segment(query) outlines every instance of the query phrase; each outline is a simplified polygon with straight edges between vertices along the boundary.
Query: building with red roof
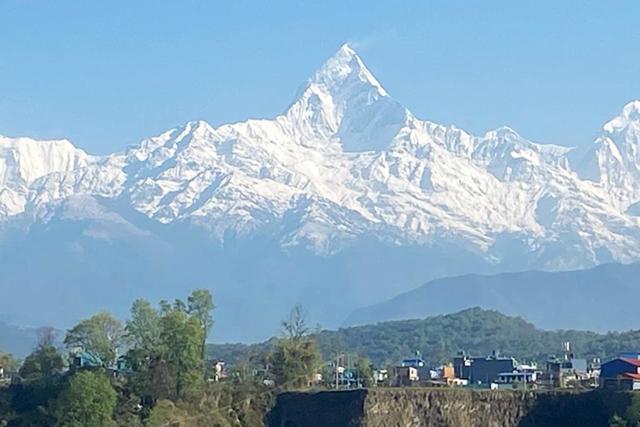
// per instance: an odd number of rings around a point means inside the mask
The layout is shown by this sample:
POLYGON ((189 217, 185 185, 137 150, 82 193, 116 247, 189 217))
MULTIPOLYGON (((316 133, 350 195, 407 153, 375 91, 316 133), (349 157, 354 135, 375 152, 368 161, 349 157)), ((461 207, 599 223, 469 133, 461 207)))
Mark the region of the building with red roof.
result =
POLYGON ((605 388, 623 390, 640 390, 640 359, 636 358, 623 357, 619 357, 601 365, 600 380, 600 385, 605 388))

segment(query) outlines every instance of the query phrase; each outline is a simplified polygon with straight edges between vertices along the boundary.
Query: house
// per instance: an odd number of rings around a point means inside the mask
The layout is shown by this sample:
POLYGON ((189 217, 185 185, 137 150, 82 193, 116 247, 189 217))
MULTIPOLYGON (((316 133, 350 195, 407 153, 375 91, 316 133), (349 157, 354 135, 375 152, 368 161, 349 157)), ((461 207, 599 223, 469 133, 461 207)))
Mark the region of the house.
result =
POLYGON ((226 378, 226 373, 224 369, 225 367, 225 362, 221 360, 214 360, 212 363, 212 371, 213 375, 212 380, 215 382, 217 382, 225 378, 226 378))
POLYGON ((121 373, 132 373, 133 371, 129 363, 129 361, 127 357, 123 355, 123 356, 118 357, 116 361, 116 370, 121 373))
POLYGON ((377 369, 379 370, 374 370, 373 375, 374 379, 377 384, 383 384, 387 381, 388 377, 388 371, 385 369, 377 369))
POLYGON ((547 372, 550 385, 563 388, 567 386, 569 381, 581 381, 589 378, 589 372, 586 359, 575 358, 572 354, 565 356, 565 359, 552 358, 547 361, 547 372))
POLYGON ((464 352, 458 352, 457 356, 453 360, 454 374, 456 378, 466 379, 470 379, 470 373, 472 361, 472 358, 468 357, 464 352))
POLYGON ((515 365, 515 360, 511 358, 495 356, 474 358, 471 366, 470 377, 469 379, 471 383, 478 384, 488 384, 497 381, 501 373, 514 371, 515 365))
POLYGON ((590 380, 591 376, 589 367, 586 359, 578 358, 574 356, 571 343, 567 341, 562 343, 563 354, 560 358, 553 356, 548 359, 546 369, 545 383, 550 386, 563 388, 571 385, 570 382, 581 383, 590 380))
POLYGON ((400 366, 394 368, 394 385, 399 386, 409 386, 415 384, 419 380, 418 371, 415 367, 411 366, 400 366))
POLYGON ((456 377, 454 368, 452 364, 445 364, 433 371, 431 378, 433 381, 433 383, 440 383, 445 385, 454 386, 464 386, 468 385, 468 379, 461 379, 456 377))
POLYGON ((415 357, 403 359, 401 365, 403 367, 412 367, 416 369, 417 373, 419 379, 427 380, 430 379, 430 370, 425 362, 421 357, 420 352, 416 352, 415 357))
POLYGON ((415 358, 413 358, 403 359, 402 364, 401 366, 405 366, 403 367, 410 366, 415 367, 417 368, 426 366, 424 360, 423 360, 419 357, 415 358))
POLYGON ((101 359, 95 353, 86 351, 81 351, 83 352, 76 353, 73 358, 73 364, 74 368, 78 369, 85 368, 96 368, 103 367, 104 365, 101 359))
POLYGON ((536 379, 537 375, 536 372, 526 371, 516 371, 500 373, 497 380, 494 384, 496 389, 526 389, 535 387, 536 379))
POLYGON ((439 373, 440 379, 445 380, 452 380, 456 378, 455 375, 454 369, 452 365, 444 365, 440 368, 439 373))
MULTIPOLYGON (((619 357, 601 365, 600 374, 600 386, 606 389, 627 390, 640 390, 640 359, 636 358, 631 358, 619 357)), ((629 355, 625 353, 624 355, 629 355)))
POLYGON ((500 373, 513 372, 516 366, 516 361, 512 358, 499 356, 495 350, 491 356, 483 357, 469 357, 460 352, 454 359, 453 367, 456 378, 464 379, 468 380, 470 384, 483 385, 489 384, 498 380, 500 373))
POLYGON ((122 355, 117 358, 114 366, 106 370, 109 372, 115 377, 129 376, 133 374, 134 372, 129 363, 129 361, 125 355, 122 355))
POLYGON ((640 353, 638 352, 622 352, 624 353, 620 353, 619 356, 620 358, 629 359, 636 359, 640 360, 640 353))

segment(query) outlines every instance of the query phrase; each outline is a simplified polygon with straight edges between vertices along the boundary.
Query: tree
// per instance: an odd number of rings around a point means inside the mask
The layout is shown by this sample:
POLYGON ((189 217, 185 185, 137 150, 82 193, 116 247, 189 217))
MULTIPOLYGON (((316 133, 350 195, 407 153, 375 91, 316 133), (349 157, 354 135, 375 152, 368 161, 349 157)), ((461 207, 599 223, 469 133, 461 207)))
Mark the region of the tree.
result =
POLYGON ((54 346, 45 344, 40 346, 29 355, 25 359, 20 369, 19 373, 20 377, 28 381, 33 381, 50 378, 61 373, 64 366, 64 360, 62 356, 54 346))
POLYGON ((278 340, 271 358, 276 383, 282 388, 298 388, 308 386, 312 376, 318 367, 320 356, 315 340, 309 333, 310 329, 307 325, 306 318, 301 306, 295 306, 292 310, 288 320, 282 322, 284 336, 278 340))
POLYGON ((64 342, 67 347, 71 350, 79 348, 83 351, 92 353, 99 357, 106 366, 112 365, 115 361, 118 348, 122 345, 124 334, 124 329, 121 322, 108 313, 101 312, 88 319, 82 321, 67 332, 64 342))
POLYGON ((82 371, 75 374, 71 379, 68 386, 63 392, 59 399, 57 407, 58 411, 58 425, 66 427, 108 427, 115 426, 113 419, 114 410, 117 402, 117 395, 108 378, 103 374, 90 371, 82 371))
POLYGON ((285 336, 289 339, 294 340, 299 340, 309 335, 311 328, 307 325, 306 315, 301 305, 295 305, 291 311, 288 319, 283 321, 281 325, 285 336))
POLYGON ((168 399, 174 396, 176 391, 176 387, 173 373, 171 368, 167 362, 161 358, 156 358, 151 361, 148 371, 149 375, 147 376, 148 380, 146 386, 146 396, 150 397, 154 403, 155 402, 161 399, 168 399))
POLYGON ((0 351, 0 368, 2 368, 7 372, 13 372, 16 367, 17 363, 16 361, 11 354, 5 353, 4 353, 0 351))
POLYGON ((372 387, 374 383, 372 366, 367 358, 359 358, 356 364, 356 371, 357 377, 360 382, 362 386, 367 388, 372 387))
POLYGON ((127 344, 131 346, 126 355, 128 367, 133 370, 133 374, 130 378, 130 383, 133 391, 144 397, 151 397, 154 401, 157 397, 153 390, 153 385, 157 378, 153 369, 154 363, 161 359, 162 348, 160 322, 160 314, 147 300, 139 299, 132 304, 130 317, 125 326, 127 344))
POLYGON ((146 351, 151 352, 159 346, 160 342, 160 317, 158 313, 147 300, 139 299, 134 301, 131 310, 131 316, 125 327, 126 337, 130 342, 134 348, 142 349, 146 351))
POLYGON ((630 397, 630 402, 626 409, 624 414, 624 418, 628 423, 629 426, 640 426, 640 397, 636 393, 632 393, 630 397))
POLYGON ((38 329, 37 333, 38 341, 38 346, 40 347, 51 346, 55 346, 56 342, 56 332, 54 328, 48 326, 42 327, 38 329))
POLYGON ((167 307, 160 320, 161 331, 160 335, 163 347, 162 357, 171 368, 175 383, 175 398, 181 398, 202 380, 203 364, 201 345, 204 333, 199 320, 188 315, 183 304, 176 302, 172 308, 167 307))
POLYGON ((127 360, 131 368, 137 371, 146 371, 151 360, 161 352, 160 321, 160 315, 151 305, 147 300, 139 299, 133 302, 131 310, 131 318, 127 321, 125 329, 126 333, 125 339, 131 346, 127 354, 127 360))
POLYGON ((610 420, 609 423, 609 427, 627 427, 627 423, 623 418, 616 414, 614 414, 610 420))
POLYGON ((215 307, 212 294, 207 289, 195 289, 188 298, 188 314, 198 319, 203 330, 203 334, 201 346, 201 352, 203 359, 206 357, 206 340, 210 332, 213 325, 213 318, 211 312, 215 307))
POLYGON ((161 300, 159 311, 153 308, 150 303, 144 300, 135 301, 131 310, 131 316, 126 326, 126 336, 132 346, 127 355, 127 359, 134 372, 131 382, 134 390, 145 398, 151 398, 153 402, 163 398, 181 398, 203 380, 204 363, 205 338, 213 323, 211 312, 213 308, 213 299, 208 290, 196 290, 189 296, 187 304, 178 299, 172 304, 161 300))

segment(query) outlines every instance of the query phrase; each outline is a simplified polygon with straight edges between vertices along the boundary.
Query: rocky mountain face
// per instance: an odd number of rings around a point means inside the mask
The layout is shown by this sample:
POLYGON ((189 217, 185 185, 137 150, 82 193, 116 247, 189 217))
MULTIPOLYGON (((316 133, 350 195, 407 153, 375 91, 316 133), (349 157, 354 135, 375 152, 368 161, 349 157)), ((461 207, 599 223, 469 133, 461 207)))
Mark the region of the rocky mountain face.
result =
MULTIPOLYGON (((259 338, 273 332, 289 304, 301 302, 328 327, 356 307, 387 298, 433 278, 454 274, 537 268, 555 270, 592 266, 605 262, 631 262, 640 259, 640 153, 640 101, 626 105, 621 115, 609 121, 589 152, 579 156, 566 147, 532 143, 505 126, 477 137, 457 128, 418 119, 385 91, 354 51, 346 44, 309 79, 287 110, 272 120, 250 120, 215 128, 202 121, 190 122, 110 156, 91 156, 66 141, 38 141, 0 137, 0 287, 16 298, 20 283, 42 297, 42 307, 53 301, 72 305, 59 321, 68 322, 82 314, 78 297, 101 296, 99 305, 125 311, 117 301, 136 295, 171 296, 195 285, 213 287, 219 299, 222 336, 259 338)), ((23 321, 42 321, 24 317, 17 308, 12 315, 23 321)))

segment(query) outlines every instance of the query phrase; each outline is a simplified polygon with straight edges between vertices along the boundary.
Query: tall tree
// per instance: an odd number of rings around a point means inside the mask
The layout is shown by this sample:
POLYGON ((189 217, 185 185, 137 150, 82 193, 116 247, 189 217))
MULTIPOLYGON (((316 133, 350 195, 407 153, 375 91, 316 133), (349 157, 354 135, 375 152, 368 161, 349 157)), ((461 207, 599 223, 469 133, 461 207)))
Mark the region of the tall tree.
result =
POLYGON ((175 398, 182 398, 187 392, 200 383, 202 379, 203 361, 201 349, 201 344, 204 332, 198 319, 187 314, 184 304, 175 303, 173 307, 165 310, 160 320, 161 331, 160 335, 163 345, 163 358, 171 368, 174 377, 175 393, 175 398))
POLYGON ((28 381, 34 381, 49 378, 61 373, 64 367, 64 360, 62 356, 55 347, 48 345, 41 345, 29 355, 25 359, 20 369, 19 373, 20 377, 28 381))
POLYGON ((130 378, 130 383, 135 393, 141 396, 156 398, 152 390, 156 374, 153 369, 154 363, 161 360, 162 346, 160 334, 160 316, 157 310, 145 299, 137 299, 132 305, 130 317, 125 326, 127 344, 131 346, 126 355, 128 367, 133 370, 133 374, 130 378))
POLYGON ((355 367, 358 380, 362 386, 368 388, 373 386, 374 382, 373 373, 373 369, 371 364, 367 358, 359 358, 357 362, 355 367))
POLYGON ((285 337, 292 340, 299 340, 309 335, 311 329, 308 325, 305 313, 301 305, 297 304, 292 309, 287 320, 284 320, 281 325, 285 337))
POLYGON ((68 386, 63 392, 59 399, 57 407, 58 411, 58 425, 66 427, 110 427, 116 425, 113 419, 114 410, 117 402, 117 395, 108 378, 103 374, 90 371, 80 371, 71 378, 68 386))
POLYGON ((57 335, 55 329, 52 327, 46 326, 38 329, 37 334, 38 342, 38 346, 42 347, 49 346, 55 346, 56 342, 57 335))
POLYGON ((50 327, 43 327, 38 330, 38 346, 31 354, 26 357, 19 371, 21 378, 30 381, 49 378, 61 373, 64 367, 64 361, 63 357, 55 346, 56 336, 55 330, 50 327))
POLYGON ((125 327, 126 337, 132 347, 150 352, 155 349, 160 345, 160 316, 157 310, 146 300, 142 299, 137 299, 132 305, 130 318, 127 322, 125 327))
POLYGON ((210 332, 213 325, 213 321, 212 312, 215 307, 212 294, 206 289, 195 289, 188 298, 188 310, 189 314, 197 319, 200 323, 203 330, 203 333, 201 345, 201 352, 203 359, 206 357, 206 340, 210 332))
POLYGON ((121 322, 110 314, 106 312, 101 312, 88 319, 82 321, 67 332, 64 342, 67 347, 71 350, 79 348, 84 351, 90 352, 99 357, 104 364, 108 366, 113 364, 116 358, 118 349, 123 342, 124 332, 124 328, 121 322))
POLYGON ((283 336, 278 340, 271 358, 276 383, 283 388, 296 388, 307 387, 319 366, 320 356, 314 337, 310 335, 310 330, 304 312, 300 306, 295 306, 292 310, 288 319, 282 322, 283 336))

